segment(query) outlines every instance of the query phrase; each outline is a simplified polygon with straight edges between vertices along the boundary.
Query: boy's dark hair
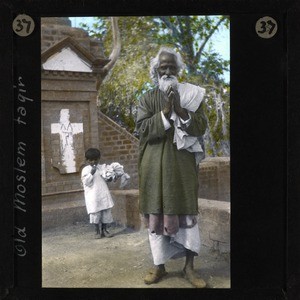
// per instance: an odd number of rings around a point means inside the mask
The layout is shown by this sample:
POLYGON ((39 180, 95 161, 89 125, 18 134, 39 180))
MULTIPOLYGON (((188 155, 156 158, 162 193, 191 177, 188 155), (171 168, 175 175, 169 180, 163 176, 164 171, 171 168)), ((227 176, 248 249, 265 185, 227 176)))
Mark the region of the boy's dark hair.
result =
POLYGON ((100 159, 101 155, 100 151, 98 149, 94 148, 89 148, 85 153, 85 158, 90 160, 99 159, 100 159))

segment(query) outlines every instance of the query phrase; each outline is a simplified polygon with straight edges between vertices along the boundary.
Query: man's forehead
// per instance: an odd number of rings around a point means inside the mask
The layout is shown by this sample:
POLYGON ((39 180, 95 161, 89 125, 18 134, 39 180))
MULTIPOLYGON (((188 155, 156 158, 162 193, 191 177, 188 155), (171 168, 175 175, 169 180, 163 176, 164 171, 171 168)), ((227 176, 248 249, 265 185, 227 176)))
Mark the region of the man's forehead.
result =
POLYGON ((160 52, 159 58, 160 62, 176 63, 176 58, 174 54, 167 52, 162 52, 161 54, 160 52))

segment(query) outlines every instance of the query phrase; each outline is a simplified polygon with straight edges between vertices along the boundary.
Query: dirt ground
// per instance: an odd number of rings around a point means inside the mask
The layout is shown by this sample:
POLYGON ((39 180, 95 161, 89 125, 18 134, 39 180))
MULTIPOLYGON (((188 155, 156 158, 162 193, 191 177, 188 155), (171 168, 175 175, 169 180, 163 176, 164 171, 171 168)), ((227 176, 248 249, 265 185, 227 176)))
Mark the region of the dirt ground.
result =
MULTIPOLYGON (((181 273, 184 263, 184 258, 170 261, 165 265, 168 275, 159 282, 151 285, 145 285, 143 279, 148 269, 153 266, 146 228, 137 232, 129 229, 113 226, 108 230, 115 235, 111 238, 94 239, 94 229, 90 224, 84 223, 79 224, 44 231, 42 237, 42 287, 61 288, 193 288, 193 286, 183 278, 181 273)), ((207 288, 230 288, 230 263, 228 255, 220 255, 203 246, 200 255, 195 258, 195 268, 207 283, 207 288)))

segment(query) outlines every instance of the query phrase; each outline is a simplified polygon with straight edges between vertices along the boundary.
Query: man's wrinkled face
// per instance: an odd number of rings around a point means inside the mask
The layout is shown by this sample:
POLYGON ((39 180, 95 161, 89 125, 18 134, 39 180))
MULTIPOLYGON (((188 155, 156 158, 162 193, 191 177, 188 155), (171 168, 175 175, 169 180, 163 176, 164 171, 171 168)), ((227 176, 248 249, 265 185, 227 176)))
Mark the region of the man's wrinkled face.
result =
POLYGON ((158 75, 159 87, 162 91, 166 92, 166 91, 171 84, 175 89, 179 81, 177 81, 178 69, 175 57, 174 55, 170 53, 162 52, 159 57, 159 59, 160 63, 158 69, 157 67, 158 75))
POLYGON ((175 57, 174 55, 170 53, 162 52, 159 57, 160 64, 159 65, 158 69, 157 69, 159 77, 160 78, 165 75, 170 76, 175 76, 175 78, 178 74, 178 68, 175 57))

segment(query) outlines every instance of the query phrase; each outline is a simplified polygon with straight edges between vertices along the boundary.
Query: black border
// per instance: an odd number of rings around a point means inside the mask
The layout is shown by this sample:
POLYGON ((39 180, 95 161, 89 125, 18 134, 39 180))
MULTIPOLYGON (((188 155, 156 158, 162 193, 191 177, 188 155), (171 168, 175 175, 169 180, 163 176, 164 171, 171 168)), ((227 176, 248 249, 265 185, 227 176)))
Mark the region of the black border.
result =
POLYGON ((299 199, 300 191, 300 170, 299 166, 300 160, 299 156, 300 142, 299 134, 300 118, 300 88, 299 84, 300 76, 299 62, 300 40, 299 34, 300 30, 299 18, 300 14, 300 2, 294 1, 288 6, 287 31, 287 38, 288 78, 288 112, 287 116, 288 122, 288 133, 287 137, 288 145, 287 149, 288 153, 287 178, 287 188, 288 200, 287 213, 288 217, 287 228, 287 248, 288 252, 287 261, 287 283, 288 299, 300 299, 300 217, 300 203, 299 199))
POLYGON ((12 270, 14 265, 13 256, 13 242, 12 238, 13 232, 13 210, 12 206, 13 180, 14 145, 13 140, 13 92, 12 88, 13 84, 12 71, 13 61, 12 48, 12 36, 10 28, 6 25, 11 23, 11 11, 9 7, 4 7, 0 5, 2 21, 0 27, 0 43, 7 46, 0 48, 0 59, 6 63, 2 63, 1 73, 0 88, 1 92, 0 96, 1 102, 0 117, 1 139, 2 141, 0 145, 0 162, 1 178, 0 182, 1 192, 1 201, 2 207, 0 219, 1 236, 3 241, 0 246, 1 263, 0 272, 0 279, 1 295, 5 292, 1 290, 5 287, 12 287, 13 281, 13 274, 12 270))
POLYGON ((5 22, 1 27, 0 37, 6 46, 0 50, 4 68, 1 90, 1 130, 4 143, 1 147, 1 168, 4 180, 1 187, 4 192, 1 224, 6 243, 1 245, 1 286, 10 289, 7 298, 30 299, 118 299, 126 295, 133 299, 151 299, 158 296, 167 298, 195 296, 204 299, 287 299, 299 299, 299 266, 298 225, 299 205, 297 200, 299 171, 297 167, 299 136, 297 131, 299 106, 299 72, 297 66, 299 47, 299 5, 294 1, 252 1, 232 0, 206 1, 186 0, 153 1, 147 0, 82 1, 68 0, 42 1, 34 0, 6 1, 0 6, 0 13, 5 22), (40 57, 40 17, 63 16, 92 16, 98 13, 103 15, 230 14, 231 20, 231 182, 232 213, 231 236, 232 288, 223 290, 139 289, 41 289, 40 275, 41 259, 40 146, 40 60, 35 58, 40 57), (14 145, 22 138, 28 142, 27 163, 28 180, 26 187, 28 191, 26 214, 13 212, 14 176, 12 169, 14 145), (28 104, 28 125, 25 129, 13 123, 13 99, 17 94, 13 86, 20 75, 25 78, 29 93, 34 100, 34 105, 28 104), (21 12, 31 16, 36 23, 36 31, 27 39, 16 36, 11 29, 12 19, 21 12), (279 29, 274 38, 267 40, 259 38, 254 31, 256 20, 266 15, 271 16, 278 21, 279 29), (13 237, 17 239, 17 230, 13 231, 14 224, 26 226, 26 244, 28 252, 25 260, 13 255, 13 237))

